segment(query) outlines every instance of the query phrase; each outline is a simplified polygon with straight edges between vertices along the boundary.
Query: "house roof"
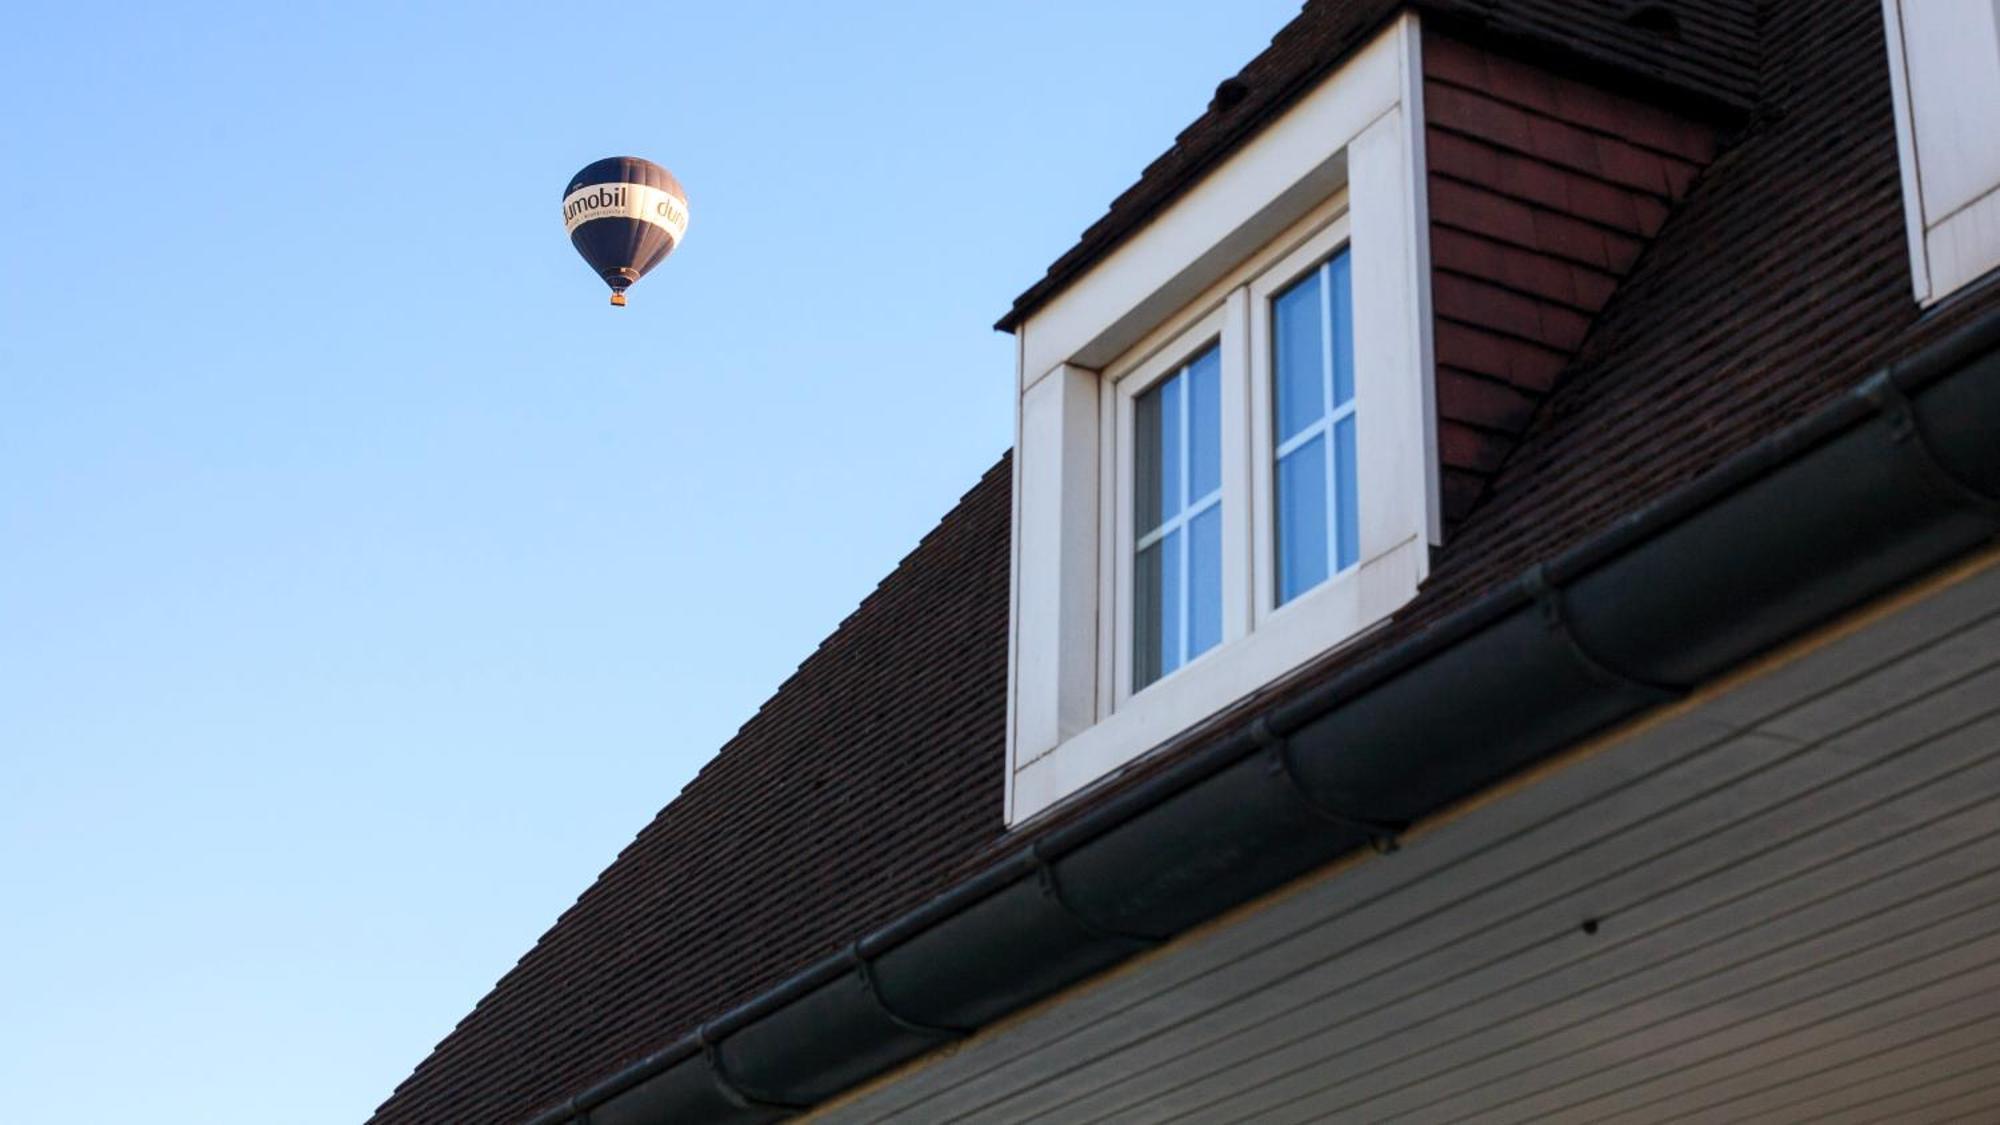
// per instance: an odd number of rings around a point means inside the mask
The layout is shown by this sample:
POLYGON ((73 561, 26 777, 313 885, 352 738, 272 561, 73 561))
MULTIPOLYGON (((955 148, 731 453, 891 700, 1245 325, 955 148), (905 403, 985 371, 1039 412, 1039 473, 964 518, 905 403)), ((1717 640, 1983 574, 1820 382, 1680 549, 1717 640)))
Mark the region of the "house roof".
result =
MULTIPOLYGON (((658 816, 377 1111, 374 1122, 517 1122, 564 1099, 927 900, 1025 839, 1002 825, 1010 466, 1003 458, 658 816)), ((1546 557, 1604 529, 1826 402, 1876 366, 2000 306, 2000 288, 1990 284, 1921 315, 1911 295, 1880 7, 1872 0, 1806 0, 1769 7, 1761 26, 1738 18, 1748 4, 1689 2, 1680 6, 1683 41, 1713 34, 1732 48, 1691 51, 1689 61, 1628 59, 1683 78, 1700 73, 1755 107, 1736 141, 1713 162, 1598 317, 1576 358, 1486 495, 1437 555, 1430 584, 1386 630, 1270 689, 1265 698, 1304 690, 1425 629, 1546 557)), ((1568 4, 1498 0, 1457 5, 1504 29, 1553 19, 1568 4)), ((1112 786, 1136 784, 1213 735, 1212 724, 1181 738, 1112 786)), ((1318 28, 1337 9, 1356 28, 1393 4, 1313 4, 1300 19, 1318 28)), ((1271 49, 1311 53, 1290 27, 1271 49)), ((1031 834, 1060 827, 1061 813, 1034 824, 1031 834)))

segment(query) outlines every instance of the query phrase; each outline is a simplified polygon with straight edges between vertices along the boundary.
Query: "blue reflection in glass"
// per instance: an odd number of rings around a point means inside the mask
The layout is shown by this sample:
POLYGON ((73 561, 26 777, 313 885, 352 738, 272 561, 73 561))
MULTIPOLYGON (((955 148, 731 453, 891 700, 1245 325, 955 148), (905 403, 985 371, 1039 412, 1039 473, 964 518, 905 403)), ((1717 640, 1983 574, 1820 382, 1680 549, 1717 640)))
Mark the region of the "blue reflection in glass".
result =
POLYGON ((1338 522, 1337 570, 1344 570, 1357 562, 1359 553, 1358 504, 1356 481, 1356 424, 1354 414, 1349 414, 1338 422, 1335 427, 1336 449, 1335 475, 1338 498, 1335 508, 1338 522))
POLYGON ((1154 681, 1163 673, 1161 623, 1169 603, 1162 587, 1162 545, 1158 541, 1137 553, 1133 582, 1134 604, 1134 690, 1154 681))
POLYGON ((1326 269, 1331 281, 1331 320, 1334 326, 1333 353, 1333 406, 1345 406, 1354 396, 1354 360, 1350 262, 1348 252, 1343 252, 1328 262, 1326 269))
POLYGON ((1137 532, 1142 535, 1161 524, 1163 496, 1161 465, 1163 435, 1161 431, 1161 393, 1156 387, 1135 400, 1134 501, 1134 521, 1137 532))
POLYGON ((1221 450, 1220 393, 1220 353, 1218 347, 1211 347, 1190 363, 1184 376, 1188 382, 1189 416, 1189 486, 1187 502, 1193 504, 1220 487, 1221 450))
POLYGON ((1279 460, 1276 476, 1278 603, 1283 604, 1327 578, 1329 554, 1327 538, 1326 443, 1323 433, 1309 440, 1279 460))
POLYGON ((1316 271, 1272 299, 1276 442, 1281 444, 1325 415, 1322 271, 1316 271))
POLYGON ((1182 600, 1184 596, 1182 529, 1176 529, 1159 541, 1160 553, 1161 588, 1164 593, 1159 616, 1158 631, 1160 651, 1158 675, 1164 676, 1181 666, 1181 634, 1182 600))
POLYGON ((1191 659, 1220 643, 1222 628, 1222 596, 1221 505, 1217 503, 1206 508, 1188 524, 1189 537, 1187 655, 1191 659))

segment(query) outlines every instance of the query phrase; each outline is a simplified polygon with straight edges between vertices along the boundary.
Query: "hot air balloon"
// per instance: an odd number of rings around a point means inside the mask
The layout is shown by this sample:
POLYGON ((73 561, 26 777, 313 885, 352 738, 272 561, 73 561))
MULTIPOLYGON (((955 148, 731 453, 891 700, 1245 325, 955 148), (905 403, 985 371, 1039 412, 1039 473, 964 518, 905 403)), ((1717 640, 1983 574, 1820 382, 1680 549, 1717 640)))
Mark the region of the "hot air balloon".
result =
POLYGON ((611 305, 625 306, 625 290, 661 261, 682 241, 689 220, 686 196, 678 181, 664 168, 638 157, 610 157, 590 163, 572 177, 563 196, 563 220, 577 251, 612 289, 611 305))

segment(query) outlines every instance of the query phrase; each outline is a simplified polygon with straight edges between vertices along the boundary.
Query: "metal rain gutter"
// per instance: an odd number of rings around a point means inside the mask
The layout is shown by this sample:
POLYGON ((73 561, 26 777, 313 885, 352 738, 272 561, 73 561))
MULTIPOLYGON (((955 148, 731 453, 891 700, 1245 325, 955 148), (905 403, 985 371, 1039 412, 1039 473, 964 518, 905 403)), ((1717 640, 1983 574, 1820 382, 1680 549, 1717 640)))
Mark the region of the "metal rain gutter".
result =
POLYGON ((1989 313, 1954 336, 1871 375, 1831 405, 1569 551, 1544 560, 1475 604, 1327 682, 1267 709, 1189 756, 747 1003, 532 1119, 528 1125, 633 1125, 693 1121, 745 1124, 780 1120, 1069 986, 1369 843, 1387 844, 1404 825, 1741 664, 1745 659, 1930 571, 2000 535, 2000 313, 1989 313))

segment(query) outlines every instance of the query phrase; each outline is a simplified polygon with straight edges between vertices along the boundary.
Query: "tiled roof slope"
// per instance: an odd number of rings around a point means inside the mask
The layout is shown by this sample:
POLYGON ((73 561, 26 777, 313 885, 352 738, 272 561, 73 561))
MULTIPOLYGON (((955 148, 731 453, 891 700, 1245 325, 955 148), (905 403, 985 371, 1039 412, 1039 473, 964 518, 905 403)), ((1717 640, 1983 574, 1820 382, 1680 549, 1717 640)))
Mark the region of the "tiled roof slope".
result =
MULTIPOLYGON (((1023 837, 1001 833, 1010 467, 1004 459, 634 843, 376 1114, 378 1124, 510 1125, 600 1079, 921 902, 1023 837)), ((2000 305, 1996 284, 1920 316, 1910 290, 1880 5, 1874 0, 1787 0, 1769 4, 1758 111, 1740 139, 1713 161, 1603 308, 1570 368, 1493 479, 1490 493, 1439 554, 1430 585, 1391 627, 1265 693, 1264 699, 1322 679, 1410 635, 1823 404, 1880 364, 2000 305)), ((1171 747, 1132 772, 1136 777, 1178 757, 1171 747)), ((1220 721, 1175 741, 1194 748, 1220 721)))
POLYGON ((1705 122, 1428 29, 1423 44, 1430 236, 1437 370, 1438 448, 1444 521, 1451 530, 1472 510, 1586 337, 1594 319, 1717 151, 1716 129, 1705 122))
POLYGON ((1279 113, 1404 8, 1417 8, 1431 27, 1452 30, 1538 56, 1569 73, 1640 87, 1666 100, 1718 110, 1749 105, 1756 93, 1758 6, 1753 0, 1311 0, 1233 80, 1238 99, 1218 97, 1140 176, 1014 304, 997 326, 1009 331, 1145 223, 1236 146, 1279 113), (1663 33, 1645 14, 1666 12, 1674 29, 1663 33))
POLYGON ((941 888, 954 862, 1001 831, 1011 458, 1003 458, 630 845, 375 1114, 378 1125, 514 1123, 652 1050, 679 1032, 742 1001, 941 888))

